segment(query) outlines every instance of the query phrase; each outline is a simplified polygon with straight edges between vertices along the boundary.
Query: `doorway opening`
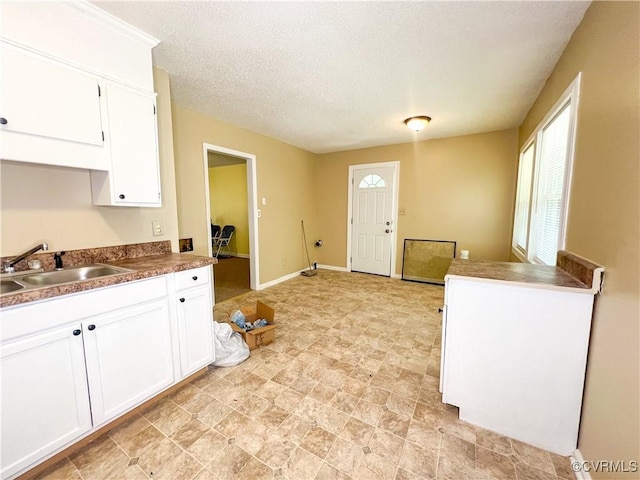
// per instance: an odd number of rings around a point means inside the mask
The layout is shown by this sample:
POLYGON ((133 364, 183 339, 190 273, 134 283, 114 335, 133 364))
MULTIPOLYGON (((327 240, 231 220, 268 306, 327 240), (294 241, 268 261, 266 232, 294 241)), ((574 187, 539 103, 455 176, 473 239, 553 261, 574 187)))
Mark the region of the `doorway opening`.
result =
POLYGON ((209 256, 215 256, 218 250, 218 245, 214 246, 212 225, 219 225, 222 229, 226 224, 234 227, 230 242, 220 252, 218 265, 214 265, 214 284, 216 301, 222 301, 249 290, 256 290, 259 276, 258 239, 258 230, 256 206, 257 191, 256 162, 255 155, 205 143, 203 147, 206 208, 206 228, 209 233, 208 252, 209 256))
POLYGON ((347 244, 347 270, 387 276, 395 276, 397 240, 397 213, 399 182, 399 161, 349 166, 347 244))

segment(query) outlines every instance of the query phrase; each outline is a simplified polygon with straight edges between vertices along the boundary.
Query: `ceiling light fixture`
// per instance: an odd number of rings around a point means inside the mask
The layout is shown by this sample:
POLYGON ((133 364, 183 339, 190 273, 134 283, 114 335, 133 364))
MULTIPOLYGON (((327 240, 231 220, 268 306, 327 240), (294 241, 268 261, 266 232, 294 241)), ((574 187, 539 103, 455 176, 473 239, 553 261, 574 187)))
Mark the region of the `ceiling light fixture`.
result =
POLYGON ((403 122, 411 129, 417 132, 421 130, 431 121, 431 117, 425 116, 416 116, 408 118, 403 122))

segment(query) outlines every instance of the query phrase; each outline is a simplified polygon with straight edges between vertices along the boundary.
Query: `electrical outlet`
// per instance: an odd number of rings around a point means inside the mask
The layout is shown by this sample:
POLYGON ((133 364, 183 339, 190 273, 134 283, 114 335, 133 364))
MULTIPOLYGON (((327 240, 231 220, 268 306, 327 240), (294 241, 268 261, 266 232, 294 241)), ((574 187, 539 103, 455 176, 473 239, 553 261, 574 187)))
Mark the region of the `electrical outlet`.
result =
POLYGON ((402 208, 399 208, 398 214, 402 216, 406 215, 406 209, 404 207, 400 207, 402 208))
POLYGON ((152 228, 153 236, 158 236, 163 235, 163 227, 161 222, 159 221, 152 221, 152 228))

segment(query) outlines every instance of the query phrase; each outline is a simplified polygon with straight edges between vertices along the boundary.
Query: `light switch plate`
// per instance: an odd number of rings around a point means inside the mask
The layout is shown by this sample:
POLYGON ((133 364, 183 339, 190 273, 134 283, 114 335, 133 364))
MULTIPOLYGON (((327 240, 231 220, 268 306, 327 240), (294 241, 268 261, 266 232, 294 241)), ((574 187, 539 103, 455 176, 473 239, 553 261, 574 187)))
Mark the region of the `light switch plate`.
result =
POLYGON ((163 227, 161 222, 159 221, 152 221, 152 226, 153 236, 159 236, 163 235, 163 227))

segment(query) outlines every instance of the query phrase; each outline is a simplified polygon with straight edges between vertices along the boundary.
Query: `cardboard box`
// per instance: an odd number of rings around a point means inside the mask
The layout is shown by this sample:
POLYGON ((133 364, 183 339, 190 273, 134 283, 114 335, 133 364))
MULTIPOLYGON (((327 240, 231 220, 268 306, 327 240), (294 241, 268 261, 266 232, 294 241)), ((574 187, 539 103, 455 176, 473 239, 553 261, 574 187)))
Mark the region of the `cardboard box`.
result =
POLYGON ((239 327, 229 319, 227 321, 231 326, 233 330, 240 333, 247 344, 250 350, 257 348, 263 345, 267 345, 273 342, 275 335, 275 329, 277 326, 274 320, 274 309, 259 301, 257 301, 255 306, 249 306, 243 307, 239 310, 244 314, 246 321, 253 323, 256 319, 267 319, 268 325, 250 331, 246 331, 239 327))

